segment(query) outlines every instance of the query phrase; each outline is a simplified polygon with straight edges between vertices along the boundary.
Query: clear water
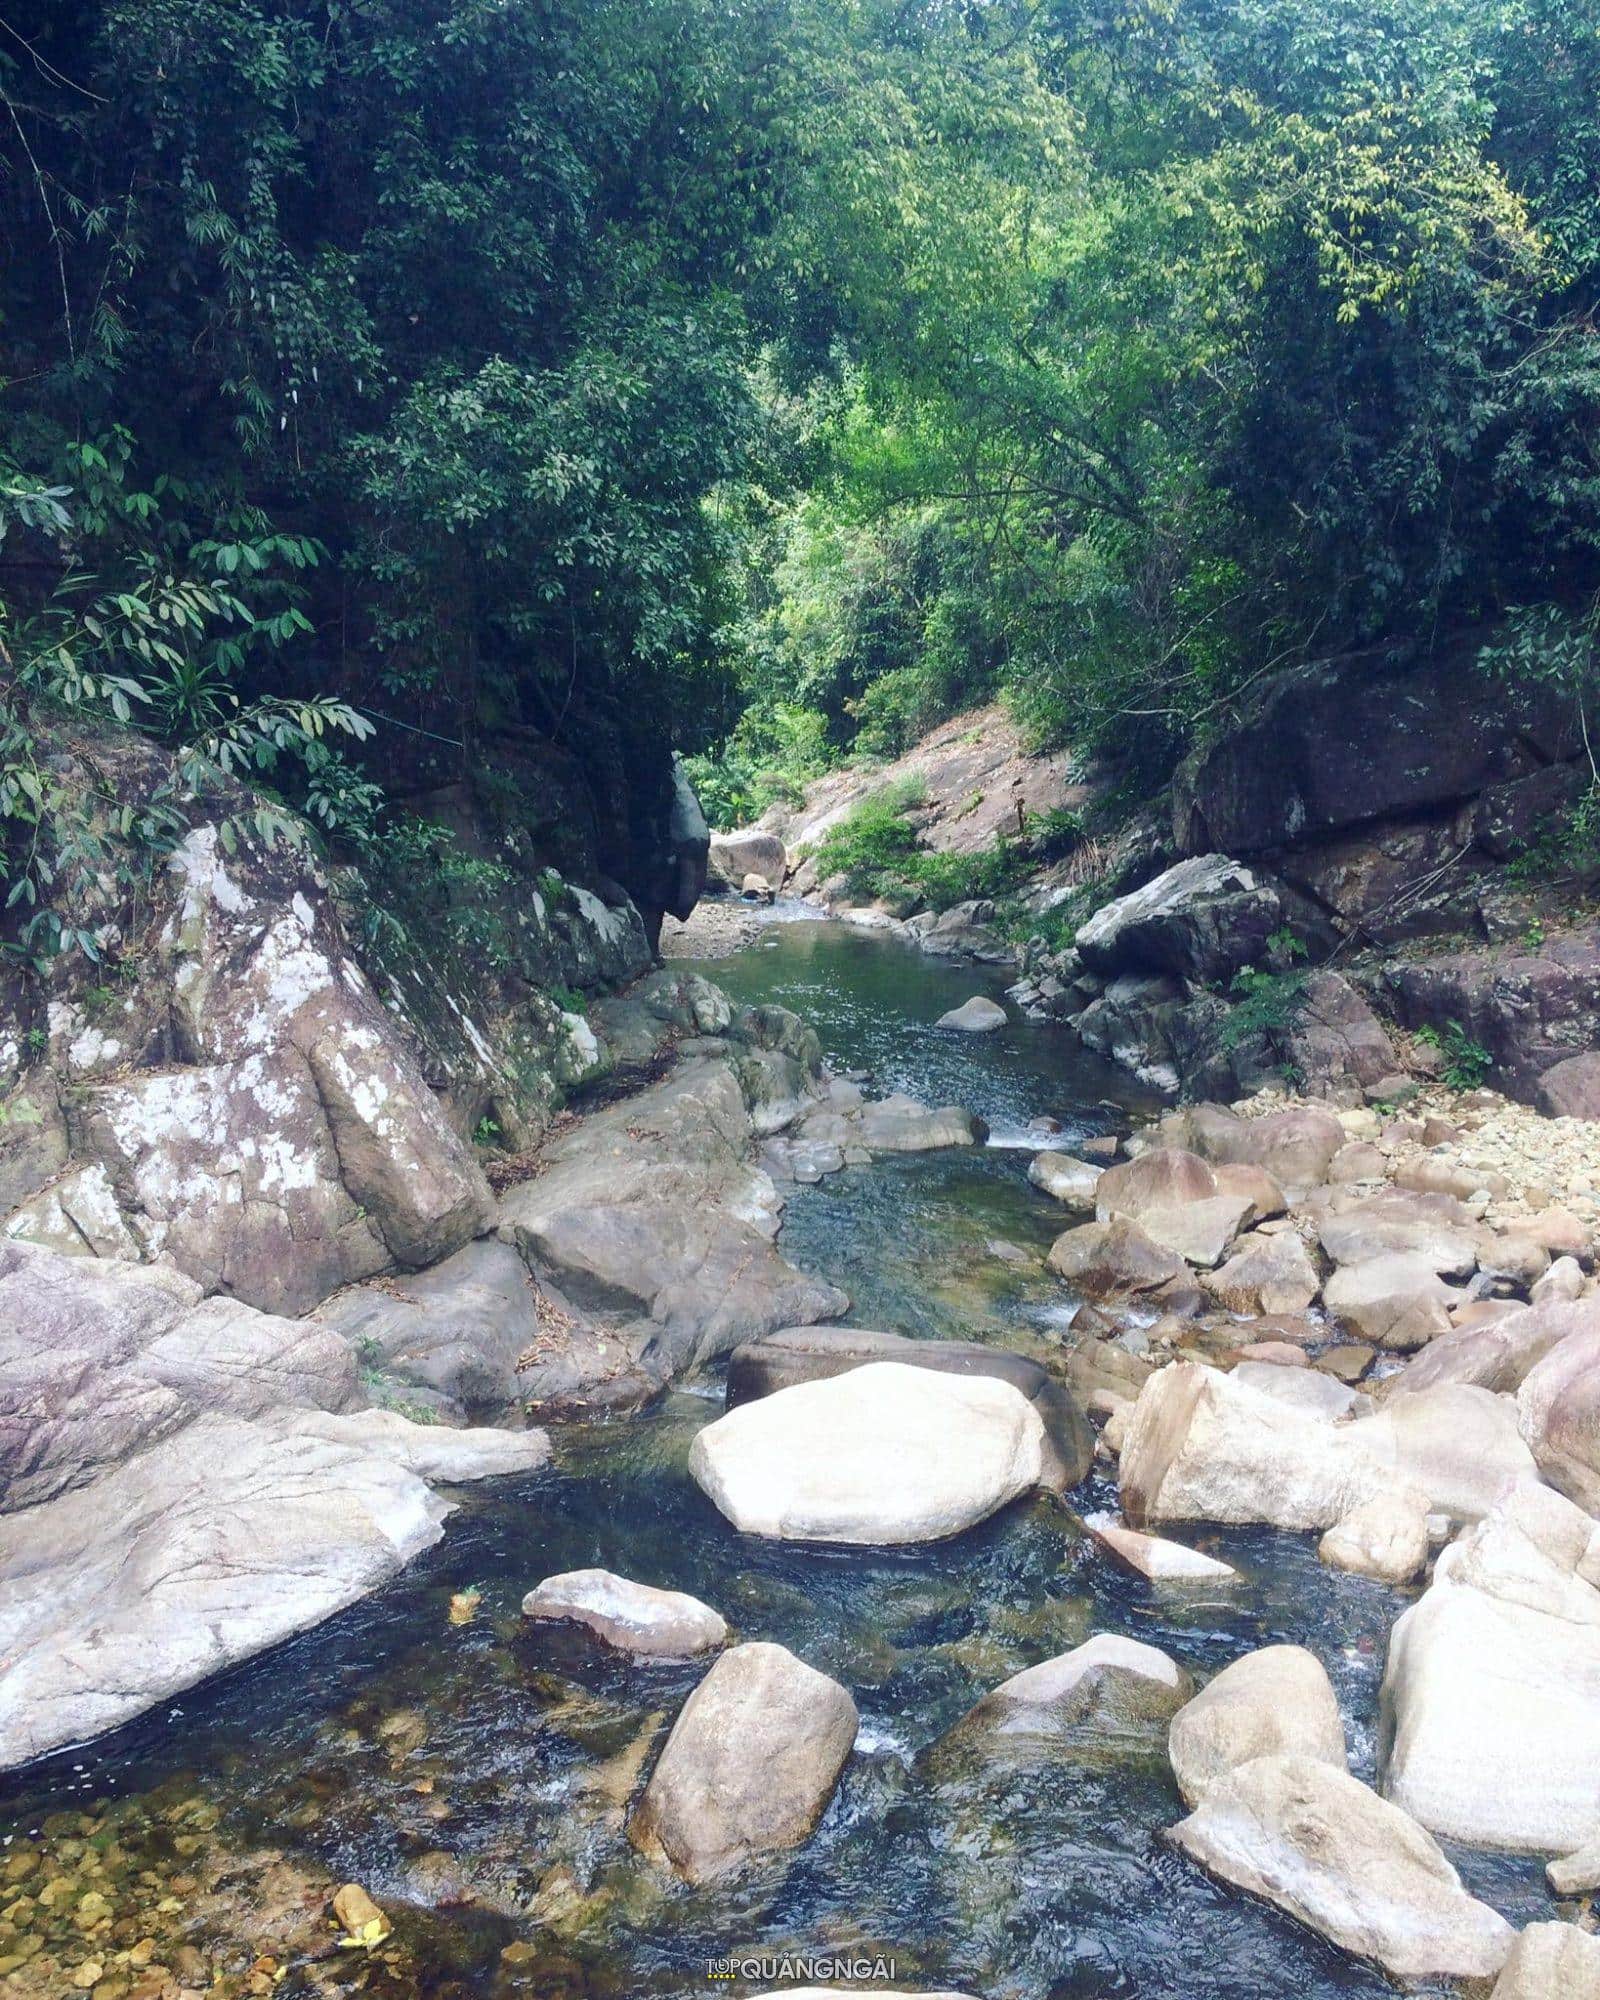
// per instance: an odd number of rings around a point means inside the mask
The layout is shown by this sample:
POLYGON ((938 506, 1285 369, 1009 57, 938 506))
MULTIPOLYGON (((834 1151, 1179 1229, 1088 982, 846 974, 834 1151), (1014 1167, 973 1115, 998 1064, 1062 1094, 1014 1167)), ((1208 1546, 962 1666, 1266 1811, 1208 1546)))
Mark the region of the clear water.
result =
MULTIPOLYGON (((1322 1568, 1309 1538, 1232 1530, 1193 1537, 1240 1568, 1242 1584, 1174 1595, 1111 1569, 1056 1503, 1023 1504, 955 1543, 902 1553, 802 1549, 739 1538, 686 1477, 688 1443, 717 1407, 714 1390, 675 1393, 649 1416, 560 1433, 551 1472, 466 1495, 443 1544, 388 1589, 321 1628, 95 1745, 14 1776, 0 1795, 0 1840, 61 1809, 183 1780, 221 1810, 217 1840, 264 1843, 363 1883, 395 1914, 410 1968, 399 1983, 354 1958, 316 1974, 396 1995, 705 1995, 708 1961, 734 1950, 861 1952, 894 1958, 898 1985, 951 1987, 994 2000, 1316 2000, 1390 1993, 1387 1983, 1264 1907, 1224 1891, 1161 1843, 1182 1808, 1160 1752, 975 1766, 925 1754, 975 1699, 1006 1675, 1108 1629, 1165 1647, 1202 1679, 1253 1646, 1294 1639, 1318 1651, 1339 1688, 1358 1772, 1370 1777, 1377 1682, 1399 1594, 1322 1568), (720 1608, 742 1636, 777 1639, 851 1688, 864 1718, 860 1744, 818 1833, 800 1852, 699 1891, 665 1880, 631 1852, 621 1806, 698 1670, 621 1665, 562 1635, 522 1630, 520 1596, 544 1574, 594 1563, 693 1592, 720 1608), (483 1596, 472 1624, 449 1623, 450 1595, 472 1584, 483 1596)), ((1026 1152, 1000 1149, 878 1164, 796 1192, 785 1230, 789 1254, 851 1290, 858 1323, 1048 1347, 1062 1298, 1039 1264, 1056 1215, 1025 1181, 1026 1152)), ((745 997, 778 997, 816 1019, 831 1053, 921 1097, 968 1103, 999 1124, 1047 1111, 1078 1131, 1104 1123, 1112 1078, 1073 1061, 1047 1029, 959 1039, 930 1031, 931 1018, 989 982, 833 925, 781 925, 742 957, 707 969, 745 997)), ((1471 1885, 1517 1920, 1553 1913, 1534 1865, 1455 1854, 1471 1885)), ((1095 1482, 1080 1504, 1114 1505, 1113 1489, 1095 1482)))

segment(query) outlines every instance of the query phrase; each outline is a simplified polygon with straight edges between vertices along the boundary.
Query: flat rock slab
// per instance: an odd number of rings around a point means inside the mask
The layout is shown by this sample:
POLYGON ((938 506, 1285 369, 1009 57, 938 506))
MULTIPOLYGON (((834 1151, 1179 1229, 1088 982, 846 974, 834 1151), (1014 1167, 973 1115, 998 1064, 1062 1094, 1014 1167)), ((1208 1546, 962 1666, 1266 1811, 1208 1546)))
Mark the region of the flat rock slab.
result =
POLYGON ((722 1655, 683 1706, 629 1823, 629 1837, 640 1851, 694 1883, 713 1879, 764 1855, 793 1848, 809 1837, 830 1798, 855 1741, 859 1720, 855 1703, 844 1688, 779 1645, 758 1642, 737 1646, 722 1655))
POLYGON ((895 1362, 876 1362, 741 1405, 699 1433, 690 1452, 690 1473, 729 1520, 743 1531, 787 1539, 874 1545, 936 1540, 961 1532, 1041 1483, 1046 1435, 1038 1412, 1017 1387, 990 1377, 954 1377, 895 1362))
POLYGON ((579 1624, 615 1650, 644 1657, 682 1659, 721 1647, 728 1638, 728 1625, 718 1613, 689 1594, 642 1584, 597 1567, 550 1576, 523 1597, 522 1612, 530 1620, 579 1624))
POLYGON ((1095 1213, 1097 1185, 1104 1170, 1087 1161, 1059 1151, 1045 1151, 1034 1156, 1028 1170, 1029 1181, 1056 1200, 1071 1214, 1087 1217, 1095 1213))
POLYGON ((1237 1580, 1238 1572, 1230 1565, 1183 1544, 1130 1529, 1107 1512, 1086 1516, 1084 1524, 1098 1545, 1129 1568, 1153 1582, 1194 1585, 1237 1580))
POLYGON ((1234 1887, 1263 1898, 1357 1957, 1371 1960, 1398 1979, 1490 1979, 1501 1969, 1516 1935, 1504 1918, 1469 1895, 1433 1839, 1416 1822, 1341 1769, 1311 1757, 1274 1755, 1254 1758, 1211 1785, 1192 1814, 1170 1831, 1169 1839, 1200 1865, 1234 1887))
POLYGON ((542 1466, 550 1449, 543 1432, 464 1431, 415 1425, 384 1411, 342 1415, 300 1410, 260 1422, 204 1417, 76 1491, 0 1522, 0 1653, 9 1663, 0 1683, 0 1768, 110 1730, 155 1704, 333 1614, 387 1580, 440 1537, 450 1505, 430 1490, 429 1480, 466 1480, 542 1466))
POLYGON ((991 1376, 1019 1388, 1038 1411, 1047 1433, 1042 1484, 1065 1493, 1085 1478, 1093 1465, 1095 1437, 1070 1391, 1032 1359, 980 1343, 913 1339, 898 1334, 847 1327, 825 1326, 786 1329, 740 1347, 730 1358, 725 1399, 730 1409, 804 1382, 826 1379, 876 1361, 893 1361, 959 1376, 991 1376))

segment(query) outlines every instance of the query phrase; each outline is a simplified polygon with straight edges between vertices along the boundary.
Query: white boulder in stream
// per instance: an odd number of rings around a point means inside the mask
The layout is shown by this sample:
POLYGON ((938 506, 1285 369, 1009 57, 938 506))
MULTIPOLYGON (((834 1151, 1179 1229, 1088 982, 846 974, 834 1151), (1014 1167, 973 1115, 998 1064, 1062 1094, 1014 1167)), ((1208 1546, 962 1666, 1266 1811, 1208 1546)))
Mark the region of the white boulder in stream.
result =
POLYGON ((1345 1733, 1335 1691, 1321 1662, 1304 1647, 1277 1644, 1246 1654, 1225 1668, 1173 1717, 1168 1739, 1169 1754, 1183 1800, 1192 1808, 1219 1781, 1256 1757, 1291 1755, 1313 1759, 1342 1771, 1348 1767, 1345 1733))
POLYGON ((859 1718, 848 1691, 779 1645, 757 1642, 737 1646, 724 1653, 683 1705, 629 1825, 629 1837, 641 1852, 697 1884, 723 1874, 759 1856, 796 1847, 809 1836, 826 1807, 856 1739, 859 1718))
POLYGON ((1349 1953, 1372 1961, 1401 1980, 1460 1979, 1486 1981, 1500 1971, 1516 1935, 1501 1915, 1469 1895, 1434 1840, 1411 1818, 1334 1764, 1313 1757, 1270 1755, 1243 1764, 1207 1788, 1197 1809, 1170 1831, 1170 1840, 1211 1874, 1276 1906, 1349 1953))
POLYGON ((726 1517, 742 1531, 785 1539, 856 1544, 900 1544, 937 1540, 963 1531, 1040 1484, 1046 1436, 1038 1410, 1017 1387, 992 1377, 947 1375, 884 1361, 787 1389, 739 1406, 697 1434, 689 1458, 690 1473, 726 1517))
POLYGON ((1383 1688, 1382 1789, 1440 1837, 1527 1852, 1566 1853, 1600 1830, 1600 1529, 1591 1518, 1548 1488, 1531 1483, 1516 1487, 1489 1517, 1439 1555, 1430 1589, 1393 1627, 1383 1688))
POLYGON ((991 1033, 1005 1026, 1007 1018, 1004 1008, 987 996, 975 995, 957 1008, 951 1009, 937 1019, 936 1026, 971 1033, 991 1033))
POLYGON ((616 1651, 653 1658, 682 1659, 715 1649, 727 1642, 728 1627, 721 1615, 688 1593, 648 1586, 597 1567, 549 1576, 524 1597, 522 1611, 529 1620, 578 1624, 616 1651))

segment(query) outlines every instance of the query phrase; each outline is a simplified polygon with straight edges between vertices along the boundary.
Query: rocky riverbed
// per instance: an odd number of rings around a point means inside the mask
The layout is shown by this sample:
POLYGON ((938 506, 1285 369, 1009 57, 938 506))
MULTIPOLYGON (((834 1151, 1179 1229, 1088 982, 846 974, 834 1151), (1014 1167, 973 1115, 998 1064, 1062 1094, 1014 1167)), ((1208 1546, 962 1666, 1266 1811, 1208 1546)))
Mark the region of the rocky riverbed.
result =
POLYGON ((14 1759, 133 1721, 19 1770, 0 1795, 0 1991, 159 2000, 189 1993, 689 1994, 728 1945, 888 1962, 910 1992, 1377 1996, 1389 1981, 1545 2000, 1595 1991, 1585 1846, 1600 1826, 1600 1555, 1600 1468, 1587 1401, 1600 1328, 1580 1132, 1463 1092, 1333 1110, 1284 1095, 1163 1114, 980 981, 873 935, 796 922, 701 970, 678 967, 595 1009, 592 1025, 635 1086, 565 1124, 493 1190, 495 1229, 423 1269, 368 1278, 297 1320, 215 1299, 167 1268, 13 1247, 11 1391, 4 1694, 14 1759), (377 1560, 352 1537, 354 1492, 406 1513, 377 1560), (978 992, 1008 1015, 991 1034, 934 1025, 978 992))

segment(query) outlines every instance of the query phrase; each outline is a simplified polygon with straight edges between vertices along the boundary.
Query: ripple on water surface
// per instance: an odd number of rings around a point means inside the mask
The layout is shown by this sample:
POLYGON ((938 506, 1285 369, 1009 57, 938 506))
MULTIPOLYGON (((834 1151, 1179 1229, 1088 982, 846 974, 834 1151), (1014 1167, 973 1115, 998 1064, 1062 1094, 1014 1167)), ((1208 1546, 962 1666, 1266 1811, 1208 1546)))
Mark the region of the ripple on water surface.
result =
MULTIPOLYGON (((1175 1594, 1113 1569, 1054 1502, 1022 1504, 952 1544, 899 1552, 811 1549, 738 1537, 687 1478, 688 1444, 717 1407, 705 1393, 677 1392, 647 1416, 559 1434, 551 1472, 467 1494, 444 1542, 389 1588, 321 1628, 95 1745, 20 1774, 0 1796, 0 1837, 66 1805, 155 1786, 178 1772, 222 1812, 221 1839, 267 1843, 363 1883, 399 1916, 414 1972, 399 1995, 704 1995, 707 1962, 733 1949, 889 1953, 904 1986, 952 1986, 991 2000, 1321 2000, 1392 1993, 1389 1984, 1267 1908, 1219 1888, 1159 1841, 1183 1808, 1160 1755, 1055 1756, 1034 1766, 930 1759, 926 1753, 977 1698, 1009 1674, 1108 1629, 1163 1647, 1202 1680, 1251 1647, 1291 1640, 1312 1646, 1338 1687, 1358 1773, 1370 1777, 1382 1648, 1401 1595, 1322 1568, 1310 1537, 1204 1530, 1191 1538, 1241 1570, 1238 1584, 1175 1594), (663 1880, 627 1847, 621 1811, 699 1669, 622 1666, 567 1634, 521 1628, 520 1596, 544 1574, 592 1564, 695 1593, 722 1610, 741 1636, 776 1639, 851 1688, 862 1713, 862 1739, 817 1836, 795 1856, 699 1891, 663 1880), (473 1622, 450 1623, 452 1593, 482 1592, 473 1622)), ((886 1162, 795 1193, 784 1244, 796 1261, 847 1285, 858 1323, 1031 1346, 1048 1337, 1060 1295, 1040 1261, 1060 1214, 1025 1181, 1025 1153, 988 1152, 886 1162)), ((928 1022, 986 981, 835 926, 789 925, 774 948, 710 968, 743 998, 778 998, 816 1018, 830 1052, 893 1085, 1022 1123, 1040 1109, 1090 1130, 1109 1079, 1062 1054, 1059 1037, 1021 1027, 947 1047, 928 1022)), ((1553 1912, 1534 1865, 1454 1854, 1470 1884, 1517 1920, 1553 1912)), ((1112 1488, 1094 1481, 1083 1509, 1115 1504, 1112 1488)))

